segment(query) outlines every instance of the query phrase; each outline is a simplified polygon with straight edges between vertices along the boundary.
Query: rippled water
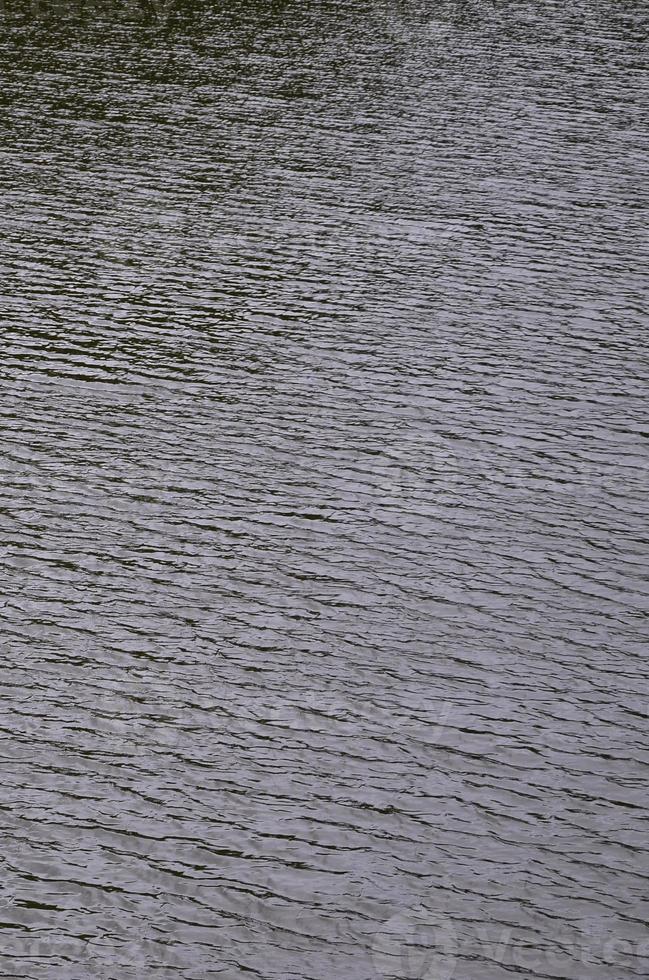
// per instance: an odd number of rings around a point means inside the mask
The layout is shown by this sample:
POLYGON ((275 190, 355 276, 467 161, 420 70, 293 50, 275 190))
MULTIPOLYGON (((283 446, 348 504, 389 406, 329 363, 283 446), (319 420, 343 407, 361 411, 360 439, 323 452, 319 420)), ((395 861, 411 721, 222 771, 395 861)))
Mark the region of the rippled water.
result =
POLYGON ((500 980, 509 976, 623 980, 649 975, 647 798, 647 406, 648 9, 643 2, 259 3, 37 4, 4 2, 1 8, 1 491, 3 842, 0 884, 0 976, 23 978, 263 978, 267 980, 500 980))

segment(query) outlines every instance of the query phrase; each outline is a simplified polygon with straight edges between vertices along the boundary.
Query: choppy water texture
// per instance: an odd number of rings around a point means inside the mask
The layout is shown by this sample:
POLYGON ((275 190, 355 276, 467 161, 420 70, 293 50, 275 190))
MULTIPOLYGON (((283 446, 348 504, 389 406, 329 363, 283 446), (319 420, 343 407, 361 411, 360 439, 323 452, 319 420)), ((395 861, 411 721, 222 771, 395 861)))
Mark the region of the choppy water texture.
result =
POLYGON ((5 3, 2 9, 1 410, 2 827, 0 970, 1 977, 316 980, 503 980, 508 977, 625 980, 649 975, 647 816, 647 396, 648 8, 643 2, 263 3, 83 7, 5 3))

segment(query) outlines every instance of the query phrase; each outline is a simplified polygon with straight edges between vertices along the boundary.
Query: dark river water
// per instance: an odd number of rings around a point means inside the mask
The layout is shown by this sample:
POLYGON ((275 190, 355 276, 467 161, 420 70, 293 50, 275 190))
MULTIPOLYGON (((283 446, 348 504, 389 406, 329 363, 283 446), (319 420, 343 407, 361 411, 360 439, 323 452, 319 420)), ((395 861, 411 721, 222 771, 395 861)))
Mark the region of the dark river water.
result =
POLYGON ((394 2, 82 3, 0 3, 0 424, 1 740, 0 977, 36 980, 507 980, 627 980, 649 976, 648 663, 649 554, 648 447, 649 6, 640 0, 394 2))

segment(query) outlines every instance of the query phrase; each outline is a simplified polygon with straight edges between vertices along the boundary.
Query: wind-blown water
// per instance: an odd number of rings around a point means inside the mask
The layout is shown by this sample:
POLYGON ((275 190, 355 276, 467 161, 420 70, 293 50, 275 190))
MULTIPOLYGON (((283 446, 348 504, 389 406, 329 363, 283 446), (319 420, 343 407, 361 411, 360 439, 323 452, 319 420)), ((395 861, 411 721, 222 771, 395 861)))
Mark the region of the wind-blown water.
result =
POLYGON ((649 180, 647 10, 642 2, 267 3, 152 3, 103 7, 4 2, 0 32, 2 79, 0 322, 2 725, 0 976, 42 980, 157 978, 299 980, 503 980, 507 977, 628 980, 649 974, 647 815, 647 213, 649 180))

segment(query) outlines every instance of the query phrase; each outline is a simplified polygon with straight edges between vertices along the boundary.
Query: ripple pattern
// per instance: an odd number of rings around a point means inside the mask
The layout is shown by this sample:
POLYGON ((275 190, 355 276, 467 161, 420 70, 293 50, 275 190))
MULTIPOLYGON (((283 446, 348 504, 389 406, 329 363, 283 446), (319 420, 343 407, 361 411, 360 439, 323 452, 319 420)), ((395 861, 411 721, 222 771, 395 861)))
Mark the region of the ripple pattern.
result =
POLYGON ((33 980, 334 980, 632 980, 649 976, 647 803, 648 417, 647 299, 649 151, 648 14, 641 0, 579 0, 568 8, 522 0, 215 4, 184 0, 52 5, 0 4, 1 123, 0 616, 2 630, 0 976, 33 980))

